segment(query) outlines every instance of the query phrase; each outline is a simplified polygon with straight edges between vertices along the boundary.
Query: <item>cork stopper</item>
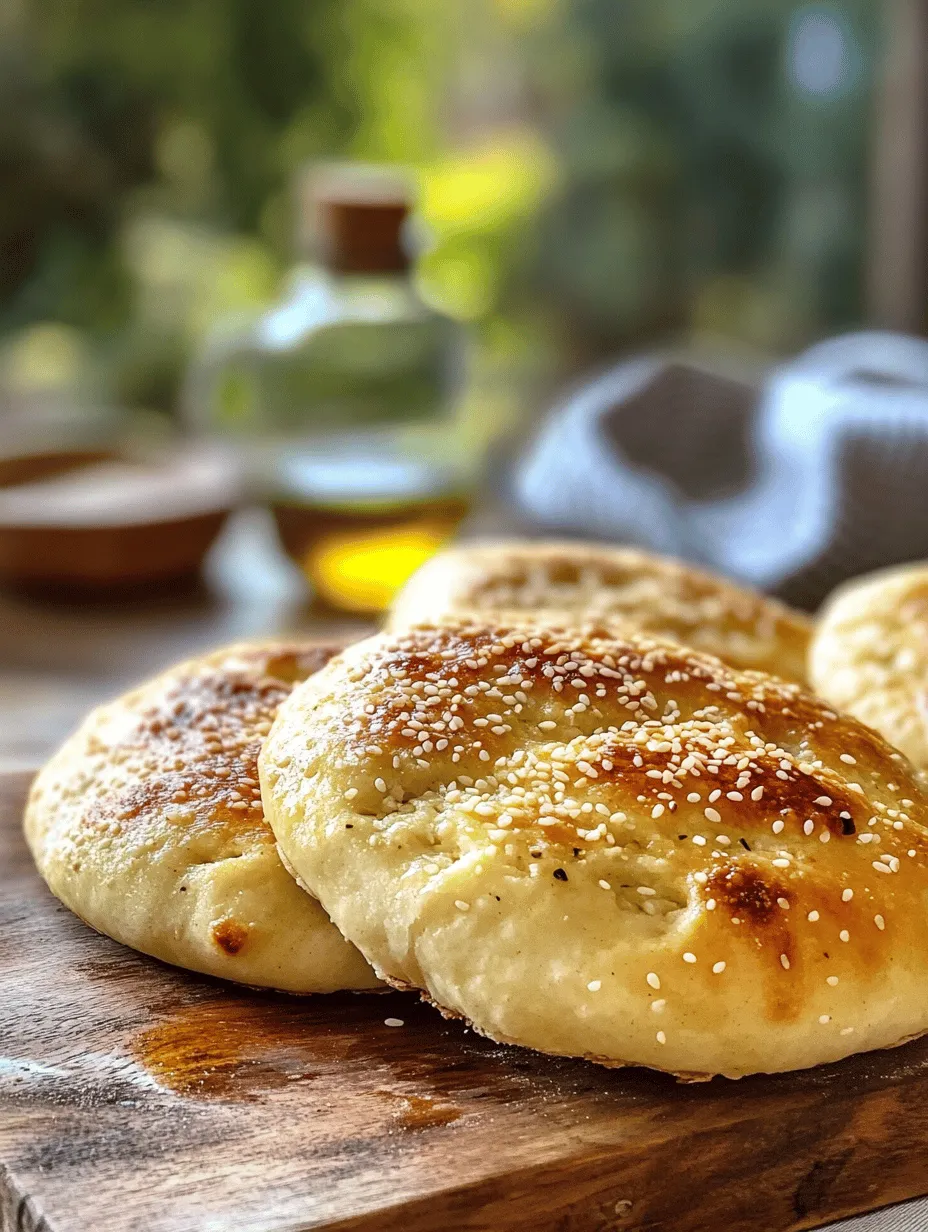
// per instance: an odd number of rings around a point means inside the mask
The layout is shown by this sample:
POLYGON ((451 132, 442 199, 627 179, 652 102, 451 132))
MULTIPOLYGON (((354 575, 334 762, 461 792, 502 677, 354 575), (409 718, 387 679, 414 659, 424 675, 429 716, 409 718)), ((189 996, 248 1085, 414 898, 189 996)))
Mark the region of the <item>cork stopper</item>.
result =
POLYGON ((311 168, 303 178, 300 196, 300 243, 305 252, 308 248, 326 268, 338 273, 402 273, 410 267, 411 260, 405 244, 404 225, 412 209, 413 194, 410 179, 397 168, 352 164, 333 164, 311 168))

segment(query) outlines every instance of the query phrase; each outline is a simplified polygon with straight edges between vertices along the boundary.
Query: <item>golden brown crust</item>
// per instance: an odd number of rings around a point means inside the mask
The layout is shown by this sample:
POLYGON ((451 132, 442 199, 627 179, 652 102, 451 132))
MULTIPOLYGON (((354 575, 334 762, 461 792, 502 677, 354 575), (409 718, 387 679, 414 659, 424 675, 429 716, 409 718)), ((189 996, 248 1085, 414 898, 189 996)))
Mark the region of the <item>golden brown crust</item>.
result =
POLYGON ((629 548, 578 542, 550 543, 516 542, 453 548, 434 557, 410 581, 394 602, 388 627, 396 629, 416 623, 473 616, 516 621, 525 619, 555 625, 574 618, 606 621, 674 640, 717 656, 739 668, 762 670, 793 680, 806 680, 806 652, 813 625, 807 616, 768 597, 680 561, 629 548))
POLYGON ((341 647, 296 642, 235 646, 181 665, 94 712, 37 777, 27 806, 25 830, 40 871, 60 899, 98 930, 169 962, 248 983, 300 992, 377 984, 358 953, 344 942, 316 903, 297 889, 282 865, 260 801, 257 756, 279 706, 297 682, 319 670, 341 647))
POLYGON ((924 563, 881 571, 856 579, 837 590, 827 601, 809 651, 810 675, 815 689, 837 706, 878 730, 923 772, 928 771, 928 567, 924 563))
POLYGON ((928 892, 928 801, 908 762, 877 734, 792 684, 755 672, 739 672, 685 647, 590 625, 555 629, 472 620, 409 629, 359 643, 296 692, 282 708, 260 761, 266 804, 281 848, 342 929, 392 982, 410 983, 496 1039, 692 1074, 792 1068, 891 1043, 928 1027, 928 965, 920 938, 928 892))
POLYGON ((246 645, 217 653, 166 674, 162 689, 140 693, 132 722, 121 730, 117 746, 92 737, 87 752, 112 757, 117 747, 124 785, 102 795, 90 795, 79 822, 91 831, 117 824, 123 829, 159 823, 167 811, 184 804, 186 831, 221 836, 231 849, 244 843, 275 843, 261 805, 257 768, 258 753, 280 705, 295 684, 322 668, 342 647, 338 644, 275 643, 270 646, 246 645))

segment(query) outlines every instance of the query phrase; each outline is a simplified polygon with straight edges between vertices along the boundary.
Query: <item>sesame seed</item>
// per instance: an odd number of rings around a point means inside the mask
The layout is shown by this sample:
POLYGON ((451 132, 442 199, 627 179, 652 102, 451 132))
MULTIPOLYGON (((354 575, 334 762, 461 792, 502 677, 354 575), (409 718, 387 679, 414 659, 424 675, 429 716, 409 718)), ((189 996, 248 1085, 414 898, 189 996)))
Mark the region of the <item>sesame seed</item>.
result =
POLYGON ((720 974, 725 971, 726 967, 726 961, 717 961, 713 966, 711 971, 715 974, 720 974))
POLYGON ((831 1021, 831 1017, 827 1014, 823 1014, 819 1016, 818 1022, 822 1025, 825 1025, 831 1021))
POLYGON ((698 792, 689 792, 686 798, 688 802, 695 803, 700 801, 701 797, 698 792))
POLYGON ((399 1018, 389 1017, 384 1020, 385 1025, 389 1027, 400 1027, 404 1026, 404 1020, 399 1018))
POLYGON ((658 1043, 662 1044, 662 1045, 666 1043, 666 1036, 663 1030, 656 1032, 656 1039, 658 1043))
POLYGON ((691 952, 684 952, 682 956, 684 962, 692 964, 696 963, 697 959, 695 955, 691 952))
POLYGON ((827 796, 823 795, 815 799, 815 804, 824 807, 830 806, 833 802, 831 798, 827 796))
POLYGON ((386 793, 387 788, 384 780, 381 776, 374 780, 374 786, 376 790, 382 794, 386 793))
POLYGON ((877 928, 881 931, 885 929, 885 922, 884 917, 880 914, 876 914, 874 917, 874 922, 877 928))
POLYGON ((467 911, 470 909, 470 905, 468 902, 461 900, 455 900, 455 907, 462 911, 467 911))
POLYGON ((715 898, 711 898, 706 901, 706 910, 711 911, 715 910, 717 905, 715 898))
POLYGON ((791 862, 786 858, 779 857, 773 860, 772 865, 779 868, 788 868, 791 862))
POLYGON ((611 883, 603 879, 599 879, 598 883, 601 888, 605 890, 611 890, 611 883))
POLYGON ((847 902, 851 900, 854 896, 854 892, 852 888, 847 888, 843 890, 841 897, 843 902, 847 902))
POLYGON ((349 801, 355 798, 358 794, 358 788, 350 788, 344 792, 344 799, 349 800, 349 801))
POLYGON ((893 872, 892 868, 880 861, 873 861, 872 866, 876 871, 888 874, 893 872))
POLYGON ((788 957, 785 953, 781 953, 779 957, 780 961, 782 967, 786 970, 790 969, 790 962, 788 957))
POLYGON ((820 914, 817 910, 813 910, 808 913, 807 918, 808 922, 817 922, 820 918, 820 914))
POLYGON ((845 763, 851 765, 856 765, 856 759, 851 755, 847 753, 841 753, 840 756, 840 760, 845 763))
POLYGON ((753 801, 758 801, 762 798, 764 790, 763 786, 758 786, 752 790, 750 794, 753 801))
POLYGON ((844 929, 839 932, 839 939, 843 942, 849 942, 850 938, 849 930, 844 929))
POLYGON ((846 1036, 854 1032, 854 1027, 847 1027, 842 1029, 841 1029, 840 1033, 842 1036, 846 1036))
POLYGON ((772 823, 771 829, 774 834, 778 834, 782 832, 785 826, 784 820, 778 819, 772 823))
POLYGON ((638 886, 636 889, 638 894, 646 897, 655 896, 657 892, 654 888, 643 886, 638 886))
POLYGON ((777 903, 782 909, 787 910, 789 909, 790 905, 789 901, 783 897, 777 897, 777 903))
POLYGON ((721 822, 721 816, 717 810, 708 806, 704 811, 704 815, 708 821, 717 824, 721 822))
POLYGON ((601 990, 601 982, 599 979, 590 981, 587 985, 588 990, 594 992, 601 990))
POLYGON ((833 975, 826 977, 826 983, 830 986, 836 986, 839 982, 839 977, 833 975))
POLYGON ((651 1005, 652 1012, 657 1013, 662 1013, 666 1005, 666 1000, 662 998, 660 999, 655 999, 651 1005))
MULTIPOLYGON (((705 846, 707 842, 704 836, 700 835, 694 835, 692 840, 695 845, 701 846, 705 846)), ((711 809, 706 811, 712 811, 711 809)))
POLYGON ((646 977, 646 981, 650 987, 656 990, 661 989, 661 983, 657 974, 653 972, 649 972, 646 977))
POLYGON ((663 804, 659 803, 652 808, 651 815, 652 819, 656 819, 663 815, 665 809, 663 804))
POLYGON ((803 825, 803 831, 807 836, 812 834, 814 830, 814 823, 811 819, 807 819, 803 825))

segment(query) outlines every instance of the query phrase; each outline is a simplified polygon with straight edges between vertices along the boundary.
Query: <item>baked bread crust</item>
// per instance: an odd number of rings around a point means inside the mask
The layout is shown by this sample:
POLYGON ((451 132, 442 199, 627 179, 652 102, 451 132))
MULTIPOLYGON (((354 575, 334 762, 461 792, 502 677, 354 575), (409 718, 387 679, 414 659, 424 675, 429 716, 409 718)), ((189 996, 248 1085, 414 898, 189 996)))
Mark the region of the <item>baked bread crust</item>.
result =
POLYGON ((830 701, 879 731, 889 742, 906 754, 921 771, 928 771, 928 565, 920 564, 876 572, 841 586, 826 602, 809 653, 810 676, 816 690, 830 701))
POLYGON ((462 621, 379 635, 347 649, 283 703, 260 758, 266 812, 286 858, 341 928, 389 983, 419 988, 433 1002, 497 1040, 613 1064, 642 1064, 692 1077, 801 1068, 899 1042, 928 1030, 928 957, 923 938, 928 892, 928 802, 905 759, 874 732, 791 684, 667 643, 591 625, 561 629, 462 621))
POLYGON ((766 596, 680 561, 633 549, 578 542, 513 542, 458 547, 439 554, 416 572, 394 601, 387 627, 397 629, 421 622, 471 616, 558 624, 575 617, 613 621, 714 654, 736 667, 769 672, 790 680, 806 681, 806 654, 813 623, 804 614, 766 596))
POLYGON ((173 668, 126 695, 95 710, 37 776, 29 797, 23 826, 37 866, 54 894, 95 929, 166 962, 239 982, 300 993, 376 987, 378 981, 359 953, 343 939, 317 902, 299 888, 282 864, 261 806, 256 766, 259 749, 278 707, 294 685, 322 667, 340 647, 281 644, 231 647, 173 668))

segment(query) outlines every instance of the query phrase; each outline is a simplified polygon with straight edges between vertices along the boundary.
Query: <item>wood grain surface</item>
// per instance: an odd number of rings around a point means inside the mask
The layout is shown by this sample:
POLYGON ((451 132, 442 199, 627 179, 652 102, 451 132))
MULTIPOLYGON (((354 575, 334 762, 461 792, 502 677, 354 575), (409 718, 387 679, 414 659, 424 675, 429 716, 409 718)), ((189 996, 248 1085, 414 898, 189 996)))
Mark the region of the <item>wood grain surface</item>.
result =
POLYGON ((18 831, 27 775, 0 775, 0 1230, 7 1232, 266 1232, 285 1229, 535 1232, 798 1230, 928 1191, 928 1041, 801 1074, 687 1086, 645 1071, 611 1071, 491 1044, 403 994, 298 998, 252 993, 166 967, 95 934, 53 900, 35 874, 18 831))

